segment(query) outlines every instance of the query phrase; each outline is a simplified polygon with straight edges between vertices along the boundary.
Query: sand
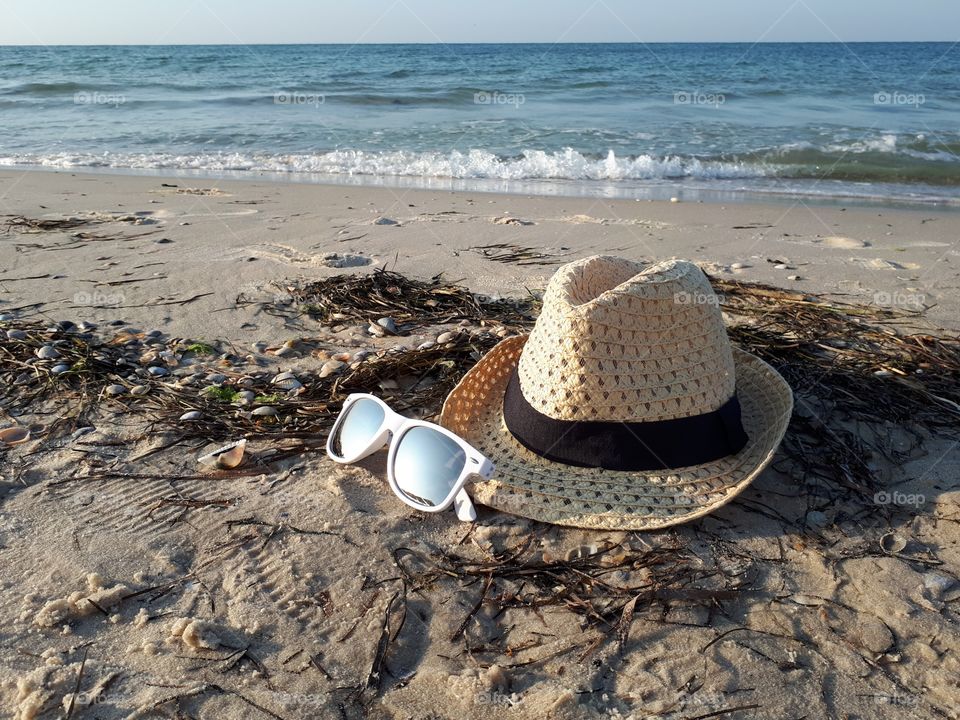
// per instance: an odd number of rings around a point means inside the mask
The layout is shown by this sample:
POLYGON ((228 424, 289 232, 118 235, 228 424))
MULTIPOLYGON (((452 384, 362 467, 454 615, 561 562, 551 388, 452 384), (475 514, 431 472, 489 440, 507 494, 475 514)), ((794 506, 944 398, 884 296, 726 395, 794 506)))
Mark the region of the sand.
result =
MULTIPOLYGON (((397 501, 386 486, 382 456, 345 469, 314 453, 264 465, 260 475, 230 479, 197 465, 204 446, 163 448, 170 434, 105 402, 83 421, 94 429, 81 435, 44 433, 66 410, 54 402, 15 419, 38 430, 28 442, 0 451, 1 714, 22 719, 72 717, 383 718, 960 717, 958 446, 951 437, 930 436, 898 465, 878 467, 892 494, 872 511, 819 503, 808 486, 772 465, 738 500, 697 522, 656 533, 593 532, 544 526, 480 507, 476 526, 414 512, 397 501), (538 532, 533 555, 559 557, 611 542, 633 549, 678 547, 727 583, 742 582, 743 591, 722 602, 665 599, 638 610, 622 650, 608 641, 580 659, 598 633, 562 607, 471 614, 481 588, 440 581, 409 593, 405 620, 375 676, 373 664, 387 617, 397 633, 398 548, 429 554, 447 549, 484 558, 513 547, 538 532), (893 532, 903 549, 883 551, 879 539, 893 532)), ((102 332, 130 326, 204 343, 221 342, 276 372, 320 366, 321 360, 296 353, 278 357, 256 349, 310 336, 346 351, 421 343, 449 326, 401 338, 372 338, 361 325, 334 332, 306 319, 297 323, 240 299, 285 301, 287 281, 386 267, 423 279, 441 272, 482 294, 509 297, 545 285, 556 263, 602 252, 642 260, 688 257, 717 275, 831 294, 846 300, 927 311, 923 324, 957 330, 960 215, 935 209, 767 204, 659 203, 72 173, 0 173, 0 215, 83 220, 74 229, 0 233, 0 315, 97 323, 102 332), (491 259, 518 247, 536 251, 521 265, 491 259)), ((642 582, 643 569, 621 570, 610 582, 642 582)), ((252 437, 249 452, 270 449, 252 437)), ((0 407, 0 428, 13 423, 0 407)))

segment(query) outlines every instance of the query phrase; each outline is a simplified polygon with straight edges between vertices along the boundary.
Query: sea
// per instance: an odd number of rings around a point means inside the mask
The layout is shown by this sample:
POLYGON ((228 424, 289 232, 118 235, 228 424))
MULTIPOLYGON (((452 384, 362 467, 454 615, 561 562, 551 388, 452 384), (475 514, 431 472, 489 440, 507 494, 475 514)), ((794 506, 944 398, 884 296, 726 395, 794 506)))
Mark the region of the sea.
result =
POLYGON ((515 44, 0 47, 0 167, 69 169, 212 177, 249 177, 310 182, 620 198, 674 197, 727 200, 778 198, 960 206, 960 45, 947 43, 837 43, 669 44, 515 44))

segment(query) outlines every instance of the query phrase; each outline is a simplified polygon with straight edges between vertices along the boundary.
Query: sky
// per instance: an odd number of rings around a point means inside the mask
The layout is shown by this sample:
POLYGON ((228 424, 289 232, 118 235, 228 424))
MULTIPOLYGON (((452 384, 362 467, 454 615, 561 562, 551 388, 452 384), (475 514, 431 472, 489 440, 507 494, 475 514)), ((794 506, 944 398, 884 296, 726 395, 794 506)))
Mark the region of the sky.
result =
POLYGON ((675 0, 671 2, 631 0, 268 0, 0 0, 0 44, 224 44, 293 43, 629 42, 888 41, 960 41, 960 2, 953 0, 675 0))

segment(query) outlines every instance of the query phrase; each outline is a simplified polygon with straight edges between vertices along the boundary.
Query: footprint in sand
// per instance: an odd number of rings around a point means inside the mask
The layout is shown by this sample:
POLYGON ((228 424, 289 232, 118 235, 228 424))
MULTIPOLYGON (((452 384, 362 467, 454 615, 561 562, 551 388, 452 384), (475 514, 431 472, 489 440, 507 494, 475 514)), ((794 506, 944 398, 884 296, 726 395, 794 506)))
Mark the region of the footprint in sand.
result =
POLYGON ((576 224, 620 225, 635 226, 656 229, 664 229, 672 226, 671 224, 654 220, 650 220, 641 218, 623 219, 619 218, 614 219, 600 218, 583 214, 578 214, 572 216, 560 218, 560 222, 564 222, 576 224))
POLYGON ((843 236, 828 236, 821 239, 819 243, 826 247, 841 249, 856 249, 869 247, 870 243, 852 238, 843 236))
POLYGON ((372 259, 362 255, 328 252, 318 255, 311 255, 305 254, 290 246, 278 244, 264 244, 245 248, 241 248, 234 252, 247 257, 252 256, 287 264, 337 268, 361 267, 372 263, 372 259))
POLYGON ((886 270, 912 270, 921 268, 920 264, 907 262, 903 263, 899 263, 878 258, 869 259, 861 258, 853 258, 853 261, 869 269, 886 270))

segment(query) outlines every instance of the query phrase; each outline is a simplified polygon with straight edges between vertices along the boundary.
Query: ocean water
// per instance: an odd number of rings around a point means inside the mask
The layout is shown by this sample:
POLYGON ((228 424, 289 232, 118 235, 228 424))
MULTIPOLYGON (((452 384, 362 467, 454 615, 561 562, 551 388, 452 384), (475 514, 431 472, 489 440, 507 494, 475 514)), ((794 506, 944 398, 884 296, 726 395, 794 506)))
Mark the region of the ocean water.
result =
POLYGON ((299 46, 0 47, 0 166, 114 169, 168 174, 259 175, 286 179, 620 197, 793 195, 960 205, 960 47, 944 43, 823 44, 314 45, 299 46))

